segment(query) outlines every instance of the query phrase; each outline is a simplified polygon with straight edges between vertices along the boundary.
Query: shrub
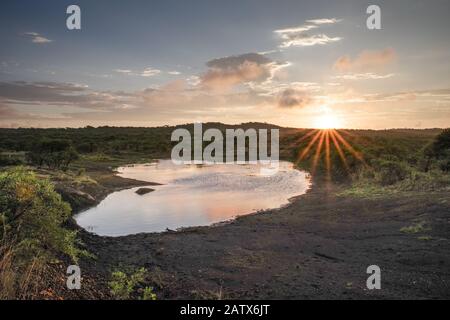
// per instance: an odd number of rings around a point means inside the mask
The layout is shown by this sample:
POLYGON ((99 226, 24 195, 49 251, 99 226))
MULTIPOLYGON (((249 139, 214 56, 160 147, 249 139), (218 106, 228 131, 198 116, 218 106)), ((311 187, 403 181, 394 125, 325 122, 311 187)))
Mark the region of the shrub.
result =
POLYGON ((92 142, 85 142, 80 144, 76 146, 76 148, 79 153, 91 153, 95 152, 98 148, 96 144, 92 142))
POLYGON ((54 169, 67 169, 71 162, 72 162, 80 157, 72 145, 70 141, 66 140, 56 139, 44 139, 35 145, 32 149, 28 154, 28 159, 31 163, 40 167, 44 165, 54 169))
POLYGON ((137 296, 138 287, 144 282, 147 271, 145 268, 141 268, 132 274, 128 275, 121 271, 116 271, 112 273, 112 279, 109 283, 112 295, 119 300, 127 300, 136 297, 143 300, 156 300, 156 294, 153 293, 153 288, 149 287, 146 287, 141 290, 142 294, 142 297, 137 296))
POLYGON ((405 179, 409 175, 409 170, 407 166, 403 163, 398 161, 392 161, 388 160, 386 161, 382 161, 378 164, 379 182, 384 186, 388 185, 392 185, 405 179))
POLYGON ((450 160, 443 160, 445 161, 441 161, 439 166, 441 170, 447 173, 450 172, 450 160))
POLYGON ((440 158, 445 157, 443 158, 448 158, 450 155, 450 128, 446 128, 448 129, 443 130, 436 138, 433 144, 433 150, 436 157, 440 158))
POLYGON ((8 155, 0 154, 0 166, 13 166, 20 165, 24 164, 24 163, 20 157, 8 155))
POLYGON ((157 300, 157 296, 156 295, 153 291, 153 288, 151 287, 146 287, 145 289, 144 287, 143 293, 142 300, 157 300))
POLYGON ((31 172, 19 167, 0 173, 0 263, 2 267, 0 279, 0 292, 4 298, 4 288, 10 288, 9 292, 18 292, 22 287, 23 277, 40 266, 63 254, 68 256, 75 261, 83 252, 76 247, 76 233, 62 227, 71 214, 70 208, 54 190, 52 184, 47 180, 38 178, 31 172))

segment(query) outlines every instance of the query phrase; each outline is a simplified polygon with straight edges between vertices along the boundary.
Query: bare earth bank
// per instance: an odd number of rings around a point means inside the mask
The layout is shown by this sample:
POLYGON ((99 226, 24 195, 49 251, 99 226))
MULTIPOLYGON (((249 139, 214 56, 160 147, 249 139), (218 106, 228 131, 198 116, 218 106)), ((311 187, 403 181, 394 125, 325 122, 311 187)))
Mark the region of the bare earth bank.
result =
POLYGON ((145 267, 151 273, 147 284, 154 287, 159 299, 207 298, 278 299, 403 299, 450 298, 450 196, 448 192, 406 194, 376 199, 367 199, 335 196, 335 191, 314 187, 307 194, 296 199, 288 207, 239 218, 231 223, 218 226, 192 228, 177 232, 168 232, 160 234, 141 234, 115 238, 101 237, 81 231, 81 237, 88 250, 97 256, 96 260, 84 260, 81 265, 84 274, 93 289, 86 294, 81 290, 75 298, 108 298, 107 280, 111 271, 116 269, 145 267), (369 291, 366 287, 366 268, 371 265, 378 265, 381 269, 382 290, 369 291), (422 225, 418 230, 406 231, 401 228, 422 225))

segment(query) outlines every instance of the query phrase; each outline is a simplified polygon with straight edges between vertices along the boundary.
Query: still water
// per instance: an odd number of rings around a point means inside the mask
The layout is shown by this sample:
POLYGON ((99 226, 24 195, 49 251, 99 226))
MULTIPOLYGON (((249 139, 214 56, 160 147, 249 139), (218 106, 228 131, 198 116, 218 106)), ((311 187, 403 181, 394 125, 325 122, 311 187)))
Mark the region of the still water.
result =
POLYGON ((143 195, 135 194, 139 187, 116 192, 109 195, 97 206, 87 210, 75 216, 77 223, 88 231, 105 236, 117 236, 148 232, 159 232, 171 229, 194 226, 204 226, 232 219, 237 216, 251 213, 260 210, 275 208, 288 204, 290 198, 305 193, 310 185, 307 173, 294 169, 292 164, 288 162, 280 162, 280 169, 275 173, 269 170, 265 170, 261 165, 238 165, 234 164, 214 165, 175 165, 169 160, 161 160, 157 162, 143 165, 133 165, 118 168, 118 175, 125 178, 129 178, 163 184, 156 186, 148 186, 156 191, 143 195))

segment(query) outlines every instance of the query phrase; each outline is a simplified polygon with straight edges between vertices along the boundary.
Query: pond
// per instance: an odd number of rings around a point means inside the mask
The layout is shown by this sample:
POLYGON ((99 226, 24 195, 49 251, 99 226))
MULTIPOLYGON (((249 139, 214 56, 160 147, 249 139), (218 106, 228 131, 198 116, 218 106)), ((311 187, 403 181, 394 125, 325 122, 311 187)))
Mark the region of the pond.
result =
POLYGON ((121 167, 117 169, 119 176, 144 181, 160 183, 162 185, 148 186, 155 191, 140 195, 135 192, 141 188, 133 188, 112 193, 96 206, 76 215, 75 219, 80 226, 91 232, 104 236, 120 236, 148 232, 161 232, 169 229, 174 230, 185 227, 204 226, 233 219, 237 216, 249 214, 257 211, 281 207, 289 203, 289 199, 305 193, 310 185, 308 173, 294 169, 292 163, 280 161, 279 171, 274 172, 258 164, 252 165, 223 164, 219 165, 174 165, 171 160, 160 160, 154 163, 121 167))

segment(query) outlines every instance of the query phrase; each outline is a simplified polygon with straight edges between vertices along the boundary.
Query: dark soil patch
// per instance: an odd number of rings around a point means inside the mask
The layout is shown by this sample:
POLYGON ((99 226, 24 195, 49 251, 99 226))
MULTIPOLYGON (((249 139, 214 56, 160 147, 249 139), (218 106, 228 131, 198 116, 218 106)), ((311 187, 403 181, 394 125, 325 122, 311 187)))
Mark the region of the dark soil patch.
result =
POLYGON ((149 285, 154 287, 160 299, 208 298, 279 299, 399 299, 450 298, 450 205, 448 192, 437 193, 408 194, 376 200, 334 196, 335 192, 317 188, 296 199, 287 207, 239 218, 231 223, 218 226, 191 228, 180 231, 157 234, 141 234, 115 238, 98 236, 81 231, 81 237, 90 252, 96 255, 96 260, 83 261, 81 270, 98 278, 98 291, 107 292, 106 280, 114 269, 123 267, 130 268, 146 267, 150 272, 149 285), (381 268, 382 290, 369 291, 366 287, 367 269, 369 265, 377 265, 381 268), (406 234, 400 231, 402 227, 413 225, 419 221, 425 221, 428 228, 425 234, 406 234))

